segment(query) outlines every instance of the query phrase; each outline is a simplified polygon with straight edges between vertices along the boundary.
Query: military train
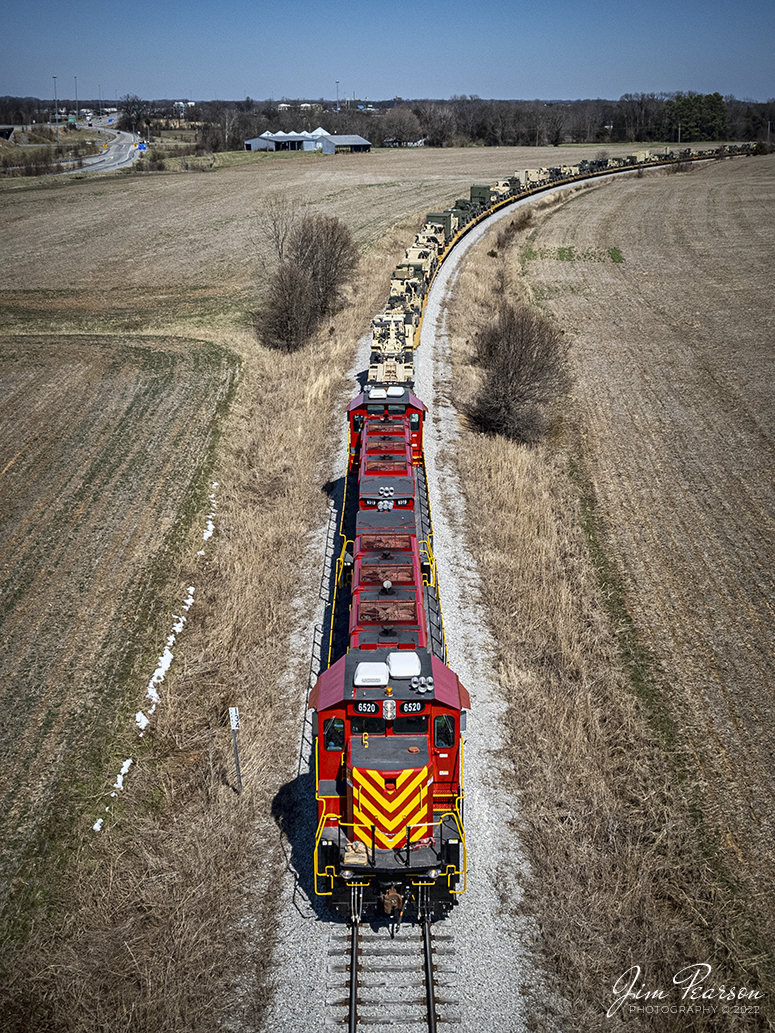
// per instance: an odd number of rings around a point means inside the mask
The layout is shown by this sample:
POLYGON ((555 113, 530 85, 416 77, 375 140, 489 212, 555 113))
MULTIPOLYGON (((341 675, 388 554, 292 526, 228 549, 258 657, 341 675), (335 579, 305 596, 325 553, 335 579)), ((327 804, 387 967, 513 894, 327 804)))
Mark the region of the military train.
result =
MULTIPOLYGON (((424 459, 425 404, 413 394, 414 362, 426 297, 438 266, 461 236, 497 209, 551 186, 634 167, 700 159, 717 153, 683 152, 679 154, 639 152, 625 159, 604 159, 553 168, 529 169, 494 184, 472 186, 469 197, 440 212, 432 212, 392 275, 386 306, 372 321, 370 362, 365 387, 348 406, 348 465, 329 635, 328 663, 309 696, 315 739, 314 767, 318 818, 314 847, 315 893, 327 899, 332 910, 358 923, 364 915, 379 913, 399 919, 407 910, 421 919, 446 913, 465 889, 467 874, 463 778, 463 736, 471 698, 446 660, 446 645, 433 546, 433 528, 424 459)), ((751 153, 745 146, 724 153, 751 153)))

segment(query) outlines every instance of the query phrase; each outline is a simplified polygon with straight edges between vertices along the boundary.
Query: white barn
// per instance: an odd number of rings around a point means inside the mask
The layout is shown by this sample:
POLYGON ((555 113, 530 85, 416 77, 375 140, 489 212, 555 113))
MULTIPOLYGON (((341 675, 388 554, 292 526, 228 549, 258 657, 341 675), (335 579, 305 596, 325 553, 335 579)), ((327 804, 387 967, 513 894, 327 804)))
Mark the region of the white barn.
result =
POLYGON ((357 135, 331 135, 319 126, 314 132, 287 133, 283 132, 271 133, 267 131, 258 137, 246 140, 244 146, 246 150, 260 150, 283 151, 293 150, 316 151, 330 154, 341 153, 370 152, 371 145, 369 141, 357 135))

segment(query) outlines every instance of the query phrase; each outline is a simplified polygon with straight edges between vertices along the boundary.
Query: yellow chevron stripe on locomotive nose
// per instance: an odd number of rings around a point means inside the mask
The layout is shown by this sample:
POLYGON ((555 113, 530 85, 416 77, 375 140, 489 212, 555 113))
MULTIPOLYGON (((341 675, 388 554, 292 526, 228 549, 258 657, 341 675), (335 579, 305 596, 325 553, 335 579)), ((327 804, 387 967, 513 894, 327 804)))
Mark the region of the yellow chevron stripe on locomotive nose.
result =
POLYGON ((431 781, 428 768, 402 772, 395 780, 395 790, 389 789, 387 783, 394 781, 384 777, 381 772, 365 769, 353 769, 353 785, 354 791, 369 798, 374 806, 378 807, 385 815, 392 815, 406 807, 411 798, 415 797, 420 787, 426 785, 431 781))
POLYGON ((366 843, 371 843, 372 825, 378 846, 393 849, 405 841, 407 826, 413 826, 410 830, 410 840, 415 841, 428 835, 432 818, 431 803, 432 799, 428 789, 432 782, 432 776, 427 766, 420 769, 410 769, 399 773, 394 780, 375 770, 352 768, 353 817, 357 837, 366 843), (395 781, 396 790, 388 789, 387 783, 395 781))

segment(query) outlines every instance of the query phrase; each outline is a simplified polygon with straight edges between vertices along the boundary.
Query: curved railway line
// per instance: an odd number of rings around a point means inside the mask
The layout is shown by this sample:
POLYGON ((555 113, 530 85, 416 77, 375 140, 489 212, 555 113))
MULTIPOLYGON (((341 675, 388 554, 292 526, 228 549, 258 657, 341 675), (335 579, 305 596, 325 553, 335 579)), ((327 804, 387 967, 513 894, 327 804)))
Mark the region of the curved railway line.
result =
POLYGON ((453 667, 448 667, 427 488, 424 472, 424 429, 432 410, 415 393, 415 351, 421 341, 424 312, 438 271, 471 229, 529 196, 611 173, 751 151, 745 147, 722 151, 655 155, 643 150, 622 159, 602 158, 573 165, 524 170, 493 184, 472 184, 470 194, 442 212, 431 212, 393 274, 386 306, 372 321, 372 354, 365 385, 347 408, 349 435, 345 498, 340 529, 340 560, 334 581, 328 662, 309 694, 315 750, 315 790, 319 821, 314 843, 314 891, 334 910, 359 922, 362 913, 389 914, 409 901, 422 914, 418 887, 429 886, 430 913, 437 916, 454 908, 466 887, 467 851, 463 817, 463 734, 472 699, 453 667), (406 860, 397 857, 402 842, 406 860))
MULTIPOLYGON (((518 994, 505 993, 497 974, 520 962, 521 949, 513 940, 506 950, 495 912, 490 909, 492 889, 498 877, 499 846, 486 838, 509 816, 499 810, 496 816, 488 810, 493 804, 486 792, 473 805, 467 821, 477 879, 472 879, 465 906, 454 910, 444 923, 442 934, 430 922, 426 938, 421 918, 391 931, 384 918, 370 923, 330 923, 328 934, 328 963, 318 1020, 341 1029, 403 1029, 414 1031, 442 1027, 461 1028, 480 1015, 485 1001, 494 1006, 489 1018, 492 1029, 520 1028, 518 994), (487 970, 481 971, 482 951, 488 958, 487 970)), ((519 205, 567 187, 568 183, 554 183, 499 204, 469 226, 439 265, 427 290, 420 327, 425 345, 418 351, 426 357, 416 365, 416 391, 432 405, 432 429, 426 444, 428 491, 434 501, 434 518, 445 618, 457 609, 453 621, 464 633, 451 640, 453 662, 468 685, 476 686, 478 716, 476 726, 477 750, 472 750, 467 762, 467 796, 476 797, 480 782, 486 789, 488 758, 498 751, 492 734, 498 720, 498 701, 492 698, 482 676, 473 643, 484 629, 471 614, 471 592, 461 594, 462 581, 450 571, 465 572, 468 588, 473 567, 465 557, 449 557, 458 544, 448 515, 454 478, 444 480, 444 492, 439 494, 436 466, 453 439, 454 409, 432 368, 435 352, 445 346, 431 341, 444 338, 442 315, 444 300, 454 281, 460 258, 498 218, 509 217, 519 205)), ((287 1020, 287 997, 265 1029, 279 1029, 280 1014, 287 1020)), ((638 169, 609 170, 608 176, 630 173, 638 169)), ((352 374, 363 371, 365 354, 352 374)), ((317 936, 309 929, 310 946, 317 936)), ((506 878, 510 888, 516 890, 511 877, 506 878)), ((316 1020, 308 1015, 311 1029, 316 1020)))

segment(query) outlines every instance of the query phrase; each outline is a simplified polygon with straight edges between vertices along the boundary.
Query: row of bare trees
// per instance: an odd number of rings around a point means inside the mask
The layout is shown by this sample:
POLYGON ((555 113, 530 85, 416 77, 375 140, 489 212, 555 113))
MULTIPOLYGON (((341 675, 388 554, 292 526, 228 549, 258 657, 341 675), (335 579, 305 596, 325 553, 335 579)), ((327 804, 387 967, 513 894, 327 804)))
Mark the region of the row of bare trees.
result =
MULTIPOLYGON (((273 100, 216 101, 200 102, 190 107, 171 100, 145 101, 135 95, 127 95, 118 103, 126 125, 155 130, 174 121, 186 121, 195 128, 201 144, 211 151, 243 149, 244 141, 267 131, 313 130, 319 125, 332 134, 359 134, 376 146, 401 146, 422 141, 429 146, 559 145, 564 142, 667 142, 729 139, 766 141, 768 125, 775 121, 775 98, 763 103, 718 94, 683 93, 627 93, 617 100, 593 99, 562 102, 486 100, 474 95, 454 96, 448 100, 385 101, 370 105, 354 103, 338 112, 323 100, 305 106, 299 101, 281 105, 273 100)), ((0 123, 19 124, 42 120, 52 103, 31 98, 0 97, 0 123)))
POLYGON ((673 94, 631 93, 615 101, 598 99, 563 102, 484 100, 476 96, 454 97, 447 101, 426 100, 378 104, 373 111, 355 106, 337 113, 320 105, 308 110, 299 104, 282 110, 272 101, 231 104, 216 102, 198 105, 190 112, 211 149, 239 149, 247 139, 268 131, 313 130, 319 125, 332 134, 359 134, 376 146, 404 146, 422 141, 427 146, 544 146, 564 143, 649 142, 684 142, 732 139, 766 139, 767 123, 775 121, 775 100, 762 104, 714 94, 682 93, 673 94))

